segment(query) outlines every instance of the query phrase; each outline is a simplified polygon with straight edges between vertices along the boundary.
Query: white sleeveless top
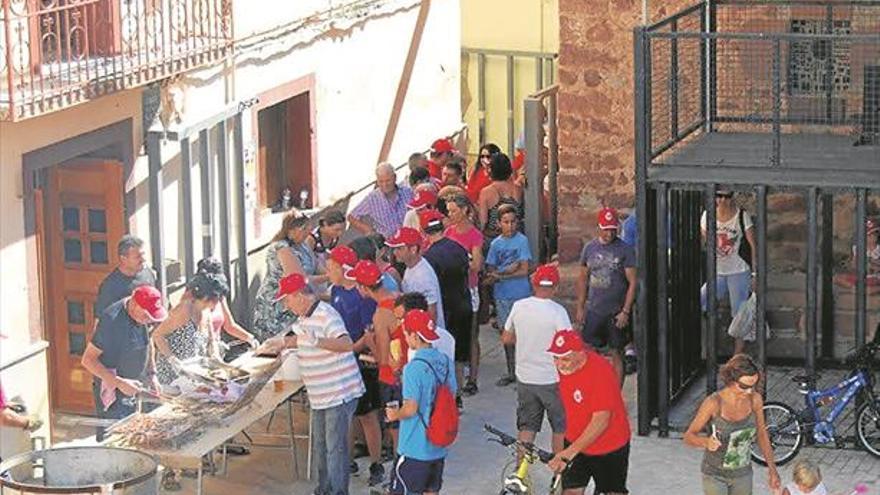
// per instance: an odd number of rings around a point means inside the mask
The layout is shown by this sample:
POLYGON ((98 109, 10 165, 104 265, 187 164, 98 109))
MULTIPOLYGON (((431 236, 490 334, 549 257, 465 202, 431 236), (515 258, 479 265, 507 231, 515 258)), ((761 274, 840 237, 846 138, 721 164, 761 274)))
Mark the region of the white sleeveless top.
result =
POLYGON ((827 491, 824 484, 820 482, 812 491, 806 492, 801 491, 798 487, 796 483, 790 483, 785 486, 788 491, 790 495, 827 495, 827 491))

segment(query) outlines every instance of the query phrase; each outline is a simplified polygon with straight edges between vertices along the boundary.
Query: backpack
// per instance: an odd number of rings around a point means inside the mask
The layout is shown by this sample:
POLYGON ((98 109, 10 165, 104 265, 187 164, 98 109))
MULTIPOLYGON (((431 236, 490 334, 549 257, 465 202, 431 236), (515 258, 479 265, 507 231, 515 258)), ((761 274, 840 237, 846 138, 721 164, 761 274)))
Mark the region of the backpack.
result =
POLYGON ((433 366, 424 359, 417 358, 412 361, 420 361, 427 365, 434 375, 438 382, 429 422, 426 423, 424 417, 419 413, 420 420, 425 427, 428 440, 437 447, 447 447, 455 441, 459 428, 459 414, 454 395, 448 385, 449 369, 447 367, 446 376, 442 381, 433 366))
POLYGON ((742 235, 738 252, 738 255, 746 262, 748 266, 754 270, 752 266, 752 255, 751 246, 746 237, 746 232, 744 220, 745 210, 741 208, 739 210, 738 219, 739 225, 742 235))

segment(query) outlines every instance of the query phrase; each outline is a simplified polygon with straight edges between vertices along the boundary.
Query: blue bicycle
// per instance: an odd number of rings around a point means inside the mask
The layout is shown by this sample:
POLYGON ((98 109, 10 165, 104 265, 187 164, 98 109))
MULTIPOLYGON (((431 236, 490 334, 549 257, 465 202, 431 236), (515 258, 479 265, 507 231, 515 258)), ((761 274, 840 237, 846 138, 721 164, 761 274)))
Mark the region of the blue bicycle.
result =
MULTIPOLYGON (((859 348, 848 361, 851 365, 851 371, 845 379, 832 387, 822 390, 817 389, 818 375, 797 376, 792 378, 805 398, 805 407, 799 411, 782 402, 767 401, 763 408, 768 434, 776 463, 779 467, 792 460, 807 440, 818 444, 829 444, 833 442, 839 448, 843 446, 845 440, 835 430, 835 423, 848 404, 859 395, 862 400, 856 414, 856 436, 862 447, 875 457, 880 457, 880 397, 874 393, 874 356, 880 347, 880 335, 875 335, 874 341, 859 348), (829 408, 826 415, 822 417, 822 408, 829 408)), ((752 446, 752 460, 766 466, 766 462, 759 448, 752 446)))

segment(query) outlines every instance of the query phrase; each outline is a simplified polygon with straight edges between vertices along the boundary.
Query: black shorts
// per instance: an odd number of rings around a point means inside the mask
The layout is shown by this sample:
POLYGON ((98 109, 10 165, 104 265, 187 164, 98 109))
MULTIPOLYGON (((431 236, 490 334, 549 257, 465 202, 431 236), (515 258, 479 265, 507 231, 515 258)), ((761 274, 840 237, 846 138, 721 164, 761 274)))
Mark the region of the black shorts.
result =
POLYGON ((452 335, 455 340, 455 361, 461 363, 465 363, 470 361, 472 335, 473 317, 473 313, 468 306, 465 311, 457 311, 453 313, 445 315, 446 324, 447 326, 446 330, 452 335))
POLYGON ((617 328, 615 321, 617 314, 604 316, 588 311, 582 329, 582 337, 585 342, 598 350, 610 349, 619 351, 623 350, 630 339, 629 323, 625 328, 617 328))
MULTIPOLYGON (((573 459, 567 470, 562 473, 562 485, 564 489, 583 488, 588 485, 592 478, 595 482, 595 493, 599 494, 614 493, 629 493, 626 487, 630 446, 629 443, 615 451, 606 454, 593 456, 580 453, 573 459)), ((569 446, 571 442, 565 441, 565 447, 569 446)))
MULTIPOLYGON (((383 408, 391 401, 397 401, 400 407, 402 407, 402 389, 400 384, 394 385, 390 385, 379 381, 379 387, 381 403, 383 408)), ((382 418, 387 428, 395 429, 399 429, 399 421, 388 421, 383 412, 382 418)))
POLYGON ((378 375, 378 368, 371 366, 359 361, 359 367, 361 372, 361 376, 365 386, 365 393, 359 398, 355 412, 355 416, 362 416, 374 411, 381 409, 383 405, 380 397, 378 375))
POLYGON ((444 458, 430 461, 422 461, 400 456, 397 461, 392 474, 390 493, 394 495, 420 494, 426 492, 440 492, 442 485, 442 478, 444 467, 444 458))
POLYGON ((557 384, 542 385, 526 384, 517 382, 517 429, 521 431, 540 432, 544 418, 545 411, 553 433, 565 433, 565 414, 557 384))

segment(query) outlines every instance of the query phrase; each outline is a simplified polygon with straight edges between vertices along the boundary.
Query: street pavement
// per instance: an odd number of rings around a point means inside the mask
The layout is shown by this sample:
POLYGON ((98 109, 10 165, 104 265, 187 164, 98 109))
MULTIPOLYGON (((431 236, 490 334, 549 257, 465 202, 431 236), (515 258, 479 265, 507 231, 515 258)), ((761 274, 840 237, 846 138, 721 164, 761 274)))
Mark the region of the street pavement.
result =
MULTIPOLYGON (((498 444, 487 442, 481 426, 488 423, 515 435, 515 386, 500 388, 493 385, 503 369, 503 352, 498 342, 497 333, 485 326, 481 338, 483 353, 479 394, 466 399, 459 436, 447 459, 442 493, 458 495, 499 493, 503 470, 512 456, 498 444)), ((680 435, 673 434, 671 438, 633 436, 629 472, 629 488, 632 494, 701 494, 699 467, 702 453, 683 444, 680 435)), ((244 493, 258 495, 311 494, 315 484, 306 481, 293 481, 292 464, 285 451, 266 451, 255 448, 250 456, 230 458, 228 475, 206 478, 205 494, 244 493)), ((852 450, 832 450, 808 448, 801 451, 799 458, 812 459, 820 465, 830 494, 848 495, 859 482, 869 486, 869 494, 880 494, 880 461, 863 452, 852 450)), ((370 494, 366 481, 368 459, 359 459, 361 474, 352 477, 351 494, 370 494)), ((549 472, 540 464, 533 467, 532 473, 536 494, 546 493, 550 477, 549 472)), ((635 425, 635 376, 629 376, 624 390, 632 424, 635 425)), ((755 494, 768 494, 766 470, 755 465, 755 494)), ((183 491, 176 493, 195 493, 195 485, 192 479, 184 479, 183 491)), ((539 434, 538 444, 549 451, 549 432, 539 434)), ((791 464, 779 469, 784 482, 791 479, 791 464)), ((304 464, 305 444, 300 444, 300 463, 304 464)), ((279 429, 282 421, 275 421, 279 429)))

